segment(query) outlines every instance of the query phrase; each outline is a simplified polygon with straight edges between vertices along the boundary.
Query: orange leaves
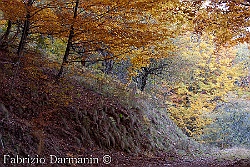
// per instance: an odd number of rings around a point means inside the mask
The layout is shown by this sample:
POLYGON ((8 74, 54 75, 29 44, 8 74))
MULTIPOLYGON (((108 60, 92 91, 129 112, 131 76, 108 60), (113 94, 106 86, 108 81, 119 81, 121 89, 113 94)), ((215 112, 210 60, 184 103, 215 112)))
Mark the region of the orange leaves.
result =
POLYGON ((94 50, 99 49, 104 46, 117 58, 125 52, 134 48, 139 48, 139 51, 125 55, 120 57, 124 58, 127 57, 135 65, 135 69, 148 65, 150 58, 154 59, 158 59, 167 57, 177 50, 173 43, 173 39, 194 28, 196 32, 203 34, 209 32, 215 36, 213 39, 219 45, 224 45, 225 43, 234 44, 238 41, 247 41, 249 38, 249 31, 243 29, 250 26, 249 19, 250 12, 245 5, 239 5, 238 1, 232 2, 226 1, 226 8, 224 9, 218 5, 218 1, 212 1, 206 8, 201 1, 192 2, 194 1, 138 0, 134 1, 128 0, 103 0, 79 1, 79 9, 77 13, 77 17, 74 17, 74 12, 75 0, 70 0, 66 1, 60 0, 36 1, 32 7, 27 8, 23 1, 17 0, 2 0, 0 4, 0 8, 4 13, 5 19, 16 20, 23 20, 28 9, 31 14, 31 33, 49 34, 61 38, 68 38, 70 28, 73 26, 73 35, 72 42, 76 41, 88 45, 88 51, 91 50, 89 55, 94 54, 94 50))
POLYGON ((227 44, 234 45, 240 42, 249 41, 248 39, 250 32, 246 30, 250 23, 250 17, 249 6, 243 5, 243 1, 225 1, 221 3, 217 1, 211 1, 209 5, 205 8, 199 11, 195 17, 194 22, 196 31, 200 33, 205 32, 212 32, 215 36, 214 41, 219 45, 223 45, 227 44))
MULTIPOLYGON (((180 31, 178 31, 179 26, 167 24, 167 20, 160 23, 157 18, 156 9, 160 9, 160 6, 167 3, 163 1, 142 0, 138 1, 122 1, 118 0, 112 1, 103 1, 95 0, 87 3, 80 0, 78 16, 75 20, 74 25, 74 40, 81 42, 87 42, 89 48, 101 47, 95 44, 97 43, 101 43, 105 45, 108 50, 112 52, 116 58, 120 57, 121 52, 129 50, 133 48, 140 48, 137 52, 133 52, 132 55, 127 56, 135 67, 133 68, 137 69, 143 66, 147 66, 150 58, 155 58, 169 56, 162 54, 164 52, 156 52, 153 54, 150 47, 158 45, 164 39, 168 39, 168 37, 177 35, 180 31), (155 53, 160 53, 160 56, 159 56, 155 53)), ((61 8, 63 9, 57 12, 58 20, 62 22, 65 25, 72 25, 72 21, 68 18, 72 18, 72 8, 61 8)), ((183 20, 180 12, 176 18, 170 21, 180 23, 179 20, 183 20)), ((179 4, 176 0, 175 2, 169 1, 169 4, 173 5, 175 11, 179 4)), ((160 50, 164 50, 171 49, 171 47, 160 46, 162 47, 154 47, 160 50)), ((163 12, 158 10, 158 16, 163 12)), ((68 37, 64 34, 59 34, 63 37, 68 37)), ((168 19, 172 18, 171 14, 169 14, 168 19)))
MULTIPOLYGON (((30 9, 31 16, 31 33, 49 34, 61 38, 67 38, 71 26, 73 25, 74 36, 72 40, 82 43, 88 43, 89 48, 92 50, 100 49, 100 45, 95 45, 101 43, 109 50, 113 52, 115 58, 120 57, 122 51, 127 51, 133 48, 143 48, 141 51, 127 57, 131 57, 132 62, 135 66, 136 69, 148 64, 150 58, 160 58, 168 56, 167 52, 172 49, 170 42, 166 45, 162 45, 162 41, 163 41, 176 36, 181 33, 183 24, 185 19, 184 15, 181 11, 180 4, 178 1, 167 1, 162 0, 158 1, 146 0, 139 0, 135 1, 127 0, 112 0, 114 1, 106 0, 79 1, 79 9, 77 13, 77 17, 73 17, 75 1, 61 1, 50 0, 48 1, 36 1, 30 9), (151 50, 152 46, 154 46, 155 50, 151 50)), ((22 1, 14 0, 12 1, 3 1, 1 9, 3 10, 6 16, 6 19, 12 19, 25 18, 26 11, 27 9, 22 1), (11 3, 16 3, 16 5, 8 5, 11 3), (11 13, 12 10, 18 13, 11 13)))
POLYGON ((23 11, 25 11, 25 7, 24 3, 23 3, 19 0, 1 0, 0 3, 0 10, 3 11, 4 15, 4 17, 6 20, 10 20, 14 21, 23 20, 25 17, 26 13, 23 11))
POLYGON ((58 20, 58 17, 53 13, 52 9, 48 8, 43 10, 38 14, 40 15, 35 15, 32 19, 35 24, 36 24, 35 28, 33 28, 33 32, 38 32, 44 34, 49 34, 53 32, 59 32, 61 28, 61 26, 57 20, 58 20))

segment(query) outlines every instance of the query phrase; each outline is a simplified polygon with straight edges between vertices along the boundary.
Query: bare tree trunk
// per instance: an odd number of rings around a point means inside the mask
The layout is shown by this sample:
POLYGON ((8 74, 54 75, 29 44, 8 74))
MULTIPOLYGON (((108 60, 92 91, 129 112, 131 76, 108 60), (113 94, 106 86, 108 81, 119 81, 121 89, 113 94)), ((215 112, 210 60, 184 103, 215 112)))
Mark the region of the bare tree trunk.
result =
POLYGON ((33 0, 28 0, 28 3, 26 4, 27 6, 27 11, 26 18, 24 24, 24 26, 22 32, 21 40, 20 40, 17 53, 18 57, 20 57, 22 55, 24 48, 29 32, 30 25, 30 21, 31 15, 29 10, 28 7, 32 6, 33 2, 33 0))
POLYGON ((8 40, 9 35, 11 31, 12 26, 12 22, 9 20, 8 19, 7 29, 3 36, 1 37, 0 46, 5 45, 4 43, 8 40))
MULTIPOLYGON (((74 21, 70 28, 69 37, 68 36, 67 46, 64 54, 63 61, 61 65, 61 67, 57 75, 57 78, 60 78, 62 75, 64 71, 65 66, 68 62, 68 58, 70 53, 70 49, 72 48, 72 42, 74 35, 74 21)), ((74 14, 73 19, 75 20, 77 16, 77 12, 79 4, 79 0, 77 0, 75 6, 74 10, 74 14)))
POLYGON ((30 22, 27 20, 25 20, 24 27, 22 33, 21 39, 19 43, 17 54, 19 56, 21 56, 23 52, 26 41, 28 36, 29 26, 30 22))

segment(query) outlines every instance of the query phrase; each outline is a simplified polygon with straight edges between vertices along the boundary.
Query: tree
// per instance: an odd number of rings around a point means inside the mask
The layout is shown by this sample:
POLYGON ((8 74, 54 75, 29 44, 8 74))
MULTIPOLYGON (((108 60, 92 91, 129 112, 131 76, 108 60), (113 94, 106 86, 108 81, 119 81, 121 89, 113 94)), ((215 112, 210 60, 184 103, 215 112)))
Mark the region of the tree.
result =
POLYGON ((25 12, 26 14, 23 27, 21 39, 19 43, 18 49, 17 51, 17 55, 20 57, 22 55, 25 44, 29 33, 30 25, 31 14, 30 7, 32 6, 33 2, 33 0, 29 0, 26 2, 24 2, 25 6, 25 10, 26 8, 25 12))
POLYGON ((161 54, 164 52, 166 53, 174 47, 169 39, 175 34, 178 34, 182 32, 183 28, 181 28, 184 23, 185 18, 183 13, 177 10, 181 5, 181 3, 177 1, 168 2, 162 1, 152 1, 146 0, 137 2, 125 1, 101 1, 98 0, 89 2, 81 1, 67 1, 67 3, 60 1, 60 7, 53 12, 57 15, 57 24, 61 33, 57 33, 56 29, 52 34, 68 39, 68 44, 64 56, 63 64, 59 73, 58 76, 62 75, 63 66, 71 62, 96 61, 102 61, 112 59, 120 60, 125 59, 130 59, 134 69, 137 69, 148 64, 150 59, 150 58, 165 57, 169 54, 161 54), (92 56, 98 54, 100 50, 104 50, 109 53, 109 56, 101 57, 92 56), (82 49, 81 54, 73 49, 77 47, 82 49), (155 54, 152 54, 151 50, 151 46, 155 46, 155 54), (163 17, 170 17, 169 20, 164 21, 163 17), (68 56, 72 53, 78 54, 78 56, 74 55, 70 57, 68 56), (132 54, 133 56, 127 55, 132 54))
POLYGON ((50 34, 48 33, 52 31, 47 27, 53 26, 51 27, 56 26, 53 24, 54 18, 52 14, 51 9, 55 8, 57 3, 55 0, 40 1, 32 0, 27 0, 23 1, 19 0, 12 0, 8 1, 6 0, 2 0, 0 3, 0 10, 3 11, 4 19, 8 20, 8 27, 4 37, 10 33, 10 29, 13 24, 19 26, 17 27, 22 27, 22 32, 20 41, 18 46, 17 53, 18 56, 21 56, 25 46, 25 43, 27 43, 28 37, 30 34, 34 34, 38 33, 41 34, 45 34, 43 33, 50 34))
POLYGON ((67 45, 63 59, 63 61, 59 72, 57 76, 60 77, 62 75, 64 66, 67 62, 68 64, 68 58, 70 50, 71 49, 73 44, 72 45, 73 41, 72 42, 74 35, 74 26, 77 16, 77 12, 79 4, 79 0, 76 0, 74 8, 73 21, 73 22, 70 27, 69 35, 67 43, 67 45))
POLYGON ((137 86, 142 92, 145 88, 148 80, 151 75, 156 75, 158 76, 163 74, 164 76, 165 72, 164 71, 167 67, 172 65, 170 63, 169 65, 165 58, 165 60, 161 60, 155 61, 157 60, 152 59, 147 67, 141 67, 141 71, 140 69, 138 73, 134 78, 133 76, 133 81, 137 83, 137 86))

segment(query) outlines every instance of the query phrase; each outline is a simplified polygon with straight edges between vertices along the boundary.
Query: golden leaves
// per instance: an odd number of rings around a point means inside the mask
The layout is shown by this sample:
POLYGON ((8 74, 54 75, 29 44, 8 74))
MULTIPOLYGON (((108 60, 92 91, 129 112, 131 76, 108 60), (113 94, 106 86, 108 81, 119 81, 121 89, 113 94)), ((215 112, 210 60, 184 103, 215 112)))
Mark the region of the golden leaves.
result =
POLYGON ((180 39, 177 43, 179 46, 179 52, 187 62, 191 63, 190 69, 193 63, 192 71, 193 75, 192 78, 184 83, 180 83, 174 86, 175 94, 175 98, 172 102, 169 111, 172 118, 179 126, 191 136, 202 133, 202 129, 212 121, 202 116, 207 112, 210 112, 214 110, 218 101, 223 100, 227 93, 236 89, 236 87, 234 83, 239 77, 244 75, 241 64, 234 64, 233 62, 237 53, 234 47, 219 47, 213 44, 214 38, 211 34, 205 34, 201 35, 188 34, 180 39))

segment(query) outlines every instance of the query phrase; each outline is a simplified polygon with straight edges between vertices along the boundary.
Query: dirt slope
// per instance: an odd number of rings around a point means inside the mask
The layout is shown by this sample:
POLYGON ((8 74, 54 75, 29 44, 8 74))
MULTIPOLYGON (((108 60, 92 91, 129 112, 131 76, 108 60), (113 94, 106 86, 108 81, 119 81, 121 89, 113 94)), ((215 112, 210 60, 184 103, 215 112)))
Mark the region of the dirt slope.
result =
MULTIPOLYGON (((51 158, 60 157, 65 158, 74 158, 79 160, 95 158, 98 158, 98 163, 94 163, 89 161, 84 164, 87 166, 105 166, 105 162, 109 164, 109 155, 112 159, 110 166, 187 166, 194 165, 211 166, 216 165, 222 166, 233 165, 241 163, 247 164, 249 162, 213 161, 210 159, 183 159, 174 151, 178 147, 170 149, 170 147, 168 152, 157 151, 157 145, 161 144, 167 148, 174 145, 164 145, 164 141, 155 142, 154 138, 149 135, 153 134, 145 121, 143 112, 135 108, 127 109, 120 104, 116 99, 111 98, 107 98, 86 88, 80 83, 74 80, 70 80, 65 78, 57 81, 55 77, 56 72, 55 68, 57 64, 51 63, 40 55, 32 52, 26 53, 25 57, 21 58, 20 67, 15 63, 17 59, 13 53, 2 50, 0 52, 0 156, 0 166, 30 166, 33 157, 35 166, 83 166, 83 164, 76 164, 70 163, 68 159, 64 162, 60 162, 60 158, 51 160, 51 158), (17 162, 18 157, 26 157, 25 163, 17 162)), ((158 122, 165 118, 158 118, 158 122)), ((173 140, 169 136, 166 140, 173 140)), ((164 132, 159 129, 159 134, 164 132)), ((191 147, 185 148, 190 151, 191 147)), ((150 118, 150 114, 148 111, 148 117, 150 118)), ((156 124, 160 128, 161 124, 156 124)), ((169 141, 168 143, 173 143, 173 141, 169 141)))

